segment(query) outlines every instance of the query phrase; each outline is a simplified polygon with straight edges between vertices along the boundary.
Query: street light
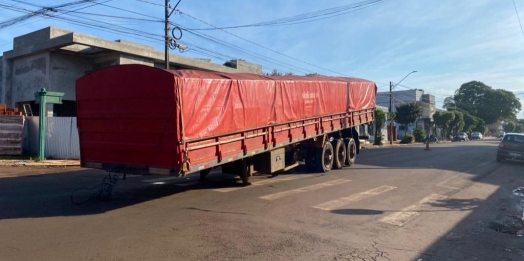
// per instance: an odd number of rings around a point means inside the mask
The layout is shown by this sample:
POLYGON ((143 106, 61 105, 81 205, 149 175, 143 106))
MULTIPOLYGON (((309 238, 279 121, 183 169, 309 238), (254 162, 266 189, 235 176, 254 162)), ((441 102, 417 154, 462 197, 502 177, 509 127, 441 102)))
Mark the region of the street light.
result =
MULTIPOLYGON (((413 71, 409 73, 397 83, 394 85, 390 80, 390 103, 389 110, 391 114, 392 112, 392 103, 393 99, 392 92, 393 88, 397 86, 399 84, 411 74, 414 73, 418 72, 417 71, 413 71)), ((390 121, 390 144, 393 144, 393 118, 391 118, 390 121)))

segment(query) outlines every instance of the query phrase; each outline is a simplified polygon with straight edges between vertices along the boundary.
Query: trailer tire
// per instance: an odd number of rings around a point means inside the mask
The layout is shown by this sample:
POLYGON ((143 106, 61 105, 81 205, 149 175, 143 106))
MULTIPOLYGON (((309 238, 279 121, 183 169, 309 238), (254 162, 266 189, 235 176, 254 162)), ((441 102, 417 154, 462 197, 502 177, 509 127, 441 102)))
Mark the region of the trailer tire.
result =
POLYGON ((333 141, 332 145, 334 149, 333 169, 342 169, 345 164, 347 158, 346 147, 343 140, 338 138, 333 141))
POLYGON ((317 172, 321 172, 325 173, 330 171, 332 169, 334 158, 334 150, 332 145, 331 142, 327 141, 322 148, 318 148, 315 150, 317 150, 314 162, 315 162, 316 170, 317 172))
POLYGON ((352 138, 347 138, 345 139, 346 149, 346 156, 347 154, 346 163, 349 167, 350 166, 354 164, 356 160, 357 150, 357 146, 355 140, 352 138))

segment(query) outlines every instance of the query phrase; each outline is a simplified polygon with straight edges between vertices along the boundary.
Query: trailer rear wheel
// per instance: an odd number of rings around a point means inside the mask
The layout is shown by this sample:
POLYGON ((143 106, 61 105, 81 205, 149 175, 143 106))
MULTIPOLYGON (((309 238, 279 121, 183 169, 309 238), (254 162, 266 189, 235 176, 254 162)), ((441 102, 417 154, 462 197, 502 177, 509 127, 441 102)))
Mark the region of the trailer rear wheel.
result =
POLYGON ((346 152, 347 156, 346 164, 350 166, 354 164, 356 159, 357 152, 357 148, 355 140, 352 138, 347 138, 345 139, 347 154, 346 152))
POLYGON ((317 151, 316 156, 314 161, 316 167, 316 171, 325 173, 330 171, 332 169, 334 158, 334 150, 332 145, 331 142, 327 141, 321 149, 317 147, 317 151))
POLYGON ((346 153, 346 147, 342 139, 336 139, 333 141, 334 155, 333 168, 336 169, 342 169, 345 164, 347 158, 346 153))

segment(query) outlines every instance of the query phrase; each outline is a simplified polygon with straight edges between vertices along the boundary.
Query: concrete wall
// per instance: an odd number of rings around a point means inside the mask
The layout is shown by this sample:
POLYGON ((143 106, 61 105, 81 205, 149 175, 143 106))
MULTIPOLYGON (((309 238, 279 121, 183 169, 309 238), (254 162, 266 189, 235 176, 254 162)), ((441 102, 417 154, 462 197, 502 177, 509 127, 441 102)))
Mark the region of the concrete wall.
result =
POLYGON ((34 93, 42 88, 49 89, 50 85, 49 76, 49 53, 41 53, 28 57, 20 58, 13 61, 12 80, 12 84, 7 86, 6 93, 6 103, 8 107, 15 107, 15 102, 24 101, 35 101, 34 93))
POLYGON ((0 93, 1 97, 0 98, 0 102, 4 104, 7 104, 7 96, 11 97, 12 75, 12 66, 13 62, 5 58, 3 55, 1 60, 0 58, 0 62, 2 63, 1 72, 0 70, 1 80, 0 85, 1 89, 0 93))
POLYGON ((154 66, 154 60, 141 57, 134 56, 123 54, 121 54, 119 58, 118 64, 122 65, 125 64, 138 64, 150 66, 154 66))
POLYGON ((48 27, 40 30, 16 37, 13 40, 13 49, 17 49, 34 45, 36 43, 42 42, 53 38, 67 34, 72 32, 63 29, 52 27, 48 27))
POLYGON ((61 92, 65 93, 62 100, 76 100, 75 95, 75 86, 76 80, 93 70, 94 65, 92 59, 80 56, 54 52, 50 52, 50 60, 49 77, 50 83, 47 91, 61 92))
MULTIPOLYGON (((4 57, 2 56, 0 56, 0 90, 3 90, 4 78, 4 66, 5 68, 4 61, 4 57)), ((0 92, 0 103, 2 103, 4 102, 4 98, 5 94, 1 91, 0 92)))

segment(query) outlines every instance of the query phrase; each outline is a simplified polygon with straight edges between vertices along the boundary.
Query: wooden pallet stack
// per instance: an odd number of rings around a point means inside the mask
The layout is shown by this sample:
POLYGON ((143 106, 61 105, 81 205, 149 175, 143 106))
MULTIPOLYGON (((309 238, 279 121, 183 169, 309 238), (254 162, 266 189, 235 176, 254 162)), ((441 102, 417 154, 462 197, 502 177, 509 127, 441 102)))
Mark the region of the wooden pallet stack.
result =
POLYGON ((22 116, 22 112, 20 112, 18 108, 6 108, 8 107, 4 104, 0 104, 0 116, 22 116))
POLYGON ((23 134, 24 118, 18 108, 9 108, 4 104, 0 104, 0 155, 20 155, 23 153, 22 146, 23 138, 23 134))

